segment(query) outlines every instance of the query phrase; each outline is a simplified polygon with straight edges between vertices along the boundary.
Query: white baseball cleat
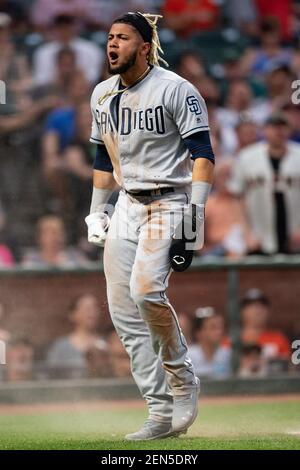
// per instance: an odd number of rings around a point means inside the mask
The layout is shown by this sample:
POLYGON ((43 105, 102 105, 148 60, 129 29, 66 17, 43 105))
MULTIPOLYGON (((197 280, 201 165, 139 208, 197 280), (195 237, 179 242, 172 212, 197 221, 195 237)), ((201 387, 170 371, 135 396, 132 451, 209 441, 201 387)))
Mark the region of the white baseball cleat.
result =
POLYGON ((134 433, 128 434, 125 437, 126 440, 138 441, 143 440, 148 440, 161 439, 169 437, 177 437, 181 433, 175 432, 172 429, 171 422, 167 423, 160 422, 149 418, 144 424, 141 429, 134 433))
POLYGON ((181 395, 173 395, 174 405, 172 423, 172 428, 173 432, 181 433, 185 433, 190 426, 192 425, 196 418, 198 413, 198 401, 200 390, 200 380, 196 377, 196 385, 187 392, 181 395))

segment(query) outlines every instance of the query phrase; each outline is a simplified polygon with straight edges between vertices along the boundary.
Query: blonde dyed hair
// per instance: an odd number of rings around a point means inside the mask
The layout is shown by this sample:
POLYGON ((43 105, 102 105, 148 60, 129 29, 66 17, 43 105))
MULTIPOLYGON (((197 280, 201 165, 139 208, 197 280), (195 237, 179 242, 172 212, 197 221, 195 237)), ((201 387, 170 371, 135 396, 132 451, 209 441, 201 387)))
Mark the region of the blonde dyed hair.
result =
POLYGON ((162 15, 146 13, 143 13, 137 12, 144 17, 150 26, 152 30, 152 38, 150 51, 148 57, 148 64, 153 65, 160 66, 160 62, 167 67, 170 65, 162 58, 160 54, 164 55, 164 53, 161 47, 160 40, 158 35, 157 20, 163 18, 162 15))

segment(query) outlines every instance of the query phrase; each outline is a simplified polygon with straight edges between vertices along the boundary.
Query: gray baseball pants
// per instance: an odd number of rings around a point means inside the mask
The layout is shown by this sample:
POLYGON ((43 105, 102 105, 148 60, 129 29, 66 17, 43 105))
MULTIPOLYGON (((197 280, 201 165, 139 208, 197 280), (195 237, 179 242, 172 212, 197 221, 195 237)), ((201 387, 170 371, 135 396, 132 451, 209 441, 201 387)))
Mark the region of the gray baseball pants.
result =
POLYGON ((121 190, 111 222, 104 248, 104 270, 106 279, 109 308, 113 324, 130 358, 132 374, 141 394, 146 400, 151 418, 163 421, 171 421, 173 402, 172 393, 182 393, 196 384, 193 367, 187 353, 187 345, 177 320, 176 314, 166 295, 166 291, 171 270, 168 254, 172 235, 177 224, 181 221, 182 211, 188 203, 189 194, 183 189, 162 196, 135 198, 121 190))

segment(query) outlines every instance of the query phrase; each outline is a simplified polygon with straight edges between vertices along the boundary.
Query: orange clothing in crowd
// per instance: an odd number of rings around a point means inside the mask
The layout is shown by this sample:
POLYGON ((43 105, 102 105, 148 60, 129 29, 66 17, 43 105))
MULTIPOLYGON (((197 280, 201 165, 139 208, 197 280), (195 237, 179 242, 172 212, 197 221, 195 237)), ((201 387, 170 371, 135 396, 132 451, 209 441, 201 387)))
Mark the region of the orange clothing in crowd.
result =
MULTIPOLYGON (((285 335, 278 331, 274 330, 266 330, 262 332, 256 342, 262 349, 262 354, 266 359, 283 358, 285 359, 289 357, 291 350, 289 342, 285 335)), ((223 343, 223 347, 224 346, 230 347, 231 343, 230 338, 226 338, 223 343)), ((248 338, 243 338, 243 333, 241 339, 244 344, 245 344, 254 342, 246 339, 248 338)))
POLYGON ((285 335, 277 331, 269 331, 262 332, 258 340, 258 344, 262 347, 263 356, 269 359, 277 357, 288 358, 290 351, 290 346, 288 340, 285 335))
POLYGON ((203 30, 211 30, 217 28, 219 22, 220 8, 215 0, 166 0, 163 11, 166 16, 169 14, 184 15, 185 13, 189 13, 194 16, 194 21, 188 28, 181 30, 179 34, 185 37, 192 33, 203 30))

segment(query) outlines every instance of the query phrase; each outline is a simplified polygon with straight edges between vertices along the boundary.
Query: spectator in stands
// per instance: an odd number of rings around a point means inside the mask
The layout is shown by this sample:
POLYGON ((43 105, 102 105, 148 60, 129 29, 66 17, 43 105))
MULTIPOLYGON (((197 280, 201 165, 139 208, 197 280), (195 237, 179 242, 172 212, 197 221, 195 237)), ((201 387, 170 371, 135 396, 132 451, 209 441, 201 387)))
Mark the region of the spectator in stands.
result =
POLYGON ((266 76, 267 98, 269 105, 270 111, 278 111, 283 104, 291 100, 292 84, 296 77, 292 71, 291 68, 285 65, 280 65, 282 66, 277 66, 270 70, 270 71, 266 76))
MULTIPOLYGON (((63 187, 63 192, 69 203, 68 210, 69 210, 68 219, 74 240, 81 236, 86 237, 86 230, 83 223, 84 216, 90 207, 92 172, 94 157, 93 149, 89 142, 91 126, 91 117, 90 106, 88 102, 84 102, 76 107, 75 135, 73 140, 60 156, 61 162, 61 176, 63 187)), ((54 179, 57 174, 55 171, 54 179)))
POLYGON ((252 81, 250 88, 249 80, 240 79, 229 82, 228 94, 225 104, 225 109, 220 109, 217 115, 218 121, 223 131, 222 135, 224 150, 238 152, 238 137, 236 131, 232 126, 236 121, 235 127, 242 120, 250 120, 256 123, 259 127, 263 126, 270 115, 274 112, 279 111, 283 104, 291 100, 292 83, 295 77, 290 68, 284 65, 271 68, 265 76, 264 89, 261 89, 262 95, 256 98, 253 97, 253 91, 257 86, 257 82, 252 81), (225 124, 221 124, 223 119, 225 119, 225 124), (248 95, 248 105, 247 102, 247 93, 248 95))
POLYGON ((218 85, 215 79, 210 76, 206 75, 195 85, 198 90, 205 100, 207 108, 210 123, 211 133, 212 137, 217 139, 219 144, 220 136, 220 128, 219 124, 218 115, 220 100, 220 93, 218 85))
POLYGON ((76 20, 76 24, 82 28, 87 25, 90 26, 94 25, 95 27, 99 24, 97 20, 101 14, 99 2, 96 0, 51 0, 50 2, 47 0, 36 0, 31 11, 31 19, 34 26, 39 29, 46 30, 50 27, 57 16, 62 15, 72 15, 76 20))
POLYGON ((231 349, 222 345, 225 331, 223 318, 210 307, 200 308, 196 310, 193 330, 194 334, 194 342, 189 348, 189 355, 193 363, 196 375, 212 378, 224 378, 230 376, 231 372, 231 349))
POLYGON ((228 0, 224 2, 226 18, 234 28, 238 30, 243 34, 250 36, 256 36, 257 32, 257 17, 256 4, 255 0, 243 0, 242 2, 239 0, 228 0))
POLYGON ((27 57, 22 53, 16 49, 11 32, 11 25, 12 21, 9 15, 0 12, 0 80, 4 81, 6 85, 7 99, 10 103, 16 101, 17 97, 15 95, 21 95, 29 90, 32 84, 32 80, 27 57))
POLYGON ((51 376, 56 376, 68 378, 83 377, 88 376, 88 361, 91 359, 88 353, 96 348, 101 351, 106 351, 107 347, 105 340, 99 333, 100 309, 97 298, 92 294, 82 294, 75 299, 72 303, 69 310, 69 319, 72 324, 72 331, 66 336, 60 338, 53 343, 48 352, 46 363, 49 368, 51 376))
POLYGON ((220 90, 217 81, 212 77, 207 75, 202 78, 199 89, 198 90, 205 100, 207 108, 210 125, 211 133, 211 139, 213 140, 214 146, 213 146, 215 154, 221 156, 220 147, 221 126, 220 126, 218 117, 219 113, 219 108, 221 99, 220 90))
POLYGON ((50 113, 45 124, 45 151, 47 151, 48 144, 47 139, 48 134, 55 134, 56 138, 55 145, 56 149, 51 147, 49 151, 52 154, 56 154, 64 149, 74 140, 76 132, 76 107, 85 102, 89 102, 88 96, 89 98, 90 87, 83 74, 79 72, 70 78, 68 89, 63 106, 59 106, 50 113))
POLYGON ((284 65, 289 67, 293 58, 293 52, 288 48, 282 47, 280 29, 278 22, 278 18, 267 18, 261 23, 260 34, 260 48, 250 48, 246 50, 242 60, 241 66, 246 76, 250 75, 250 76, 254 75, 262 78, 271 70, 276 67, 284 65))
POLYGON ((299 10, 298 29, 298 42, 294 50, 291 67, 297 78, 298 79, 300 79, 300 41, 299 37, 300 25, 300 2, 299 5, 299 10))
POLYGON ((32 343, 26 338, 19 337, 21 338, 10 339, 6 352, 7 356, 7 363, 5 369, 5 380, 12 382, 27 381, 33 379, 34 361, 34 349, 32 343))
POLYGON ((266 363, 262 355, 262 347, 258 344, 247 344, 243 344, 240 355, 240 363, 238 373, 239 378, 245 378, 262 377, 267 375, 266 363))
POLYGON ((245 148, 256 143, 258 141, 259 133, 259 129, 255 121, 246 118, 240 120, 237 124, 235 129, 236 131, 237 140, 238 144, 236 152, 237 154, 245 148))
POLYGON ((71 86, 72 80, 77 74, 80 74, 80 71, 77 66, 76 59, 76 54, 71 48, 67 47, 66 48, 60 49, 57 55, 56 61, 57 65, 57 74, 54 81, 54 85, 64 96, 68 96, 69 92, 69 87, 71 86))
MULTIPOLYGON (((221 158, 231 159, 233 164, 235 159, 241 150, 259 141, 261 137, 260 132, 260 128, 254 120, 252 116, 248 114, 241 116, 234 129, 236 140, 236 147, 235 151, 232 151, 230 155, 222 154, 221 153, 219 148, 216 152, 220 159, 221 158)), ((219 138, 218 134, 220 131, 220 127, 212 119, 211 124, 213 136, 218 139, 217 146, 220 146, 219 138)))
MULTIPOLYGON (((16 131, 28 129, 40 119, 48 112, 52 110, 58 105, 57 98, 53 96, 49 96, 41 99, 36 102, 32 103, 31 100, 27 101, 21 105, 21 107, 14 110, 8 115, 1 115, 1 105, 0 108, 0 136, 7 135, 16 131)), ((2 106, 5 108, 5 105, 2 106)))
MULTIPOLYGON (((45 124, 45 132, 42 138, 42 169, 47 185, 54 196, 62 206, 69 209, 70 197, 66 175, 69 171, 68 164, 64 156, 64 152, 69 145, 76 140, 76 124, 78 107, 83 103, 88 103, 89 86, 84 76, 80 73, 73 77, 70 81, 66 105, 56 109, 49 115, 45 124)), ((90 123, 90 115, 87 122, 90 123)))
POLYGON ((12 252, 6 242, 6 239, 4 231, 5 223, 5 216, 4 211, 0 203, 0 268, 13 266, 15 263, 14 257, 12 252))
POLYGON ((227 185, 231 177, 232 167, 232 160, 228 159, 223 159, 217 163, 216 168, 214 184, 214 190, 207 203, 205 222, 205 247, 200 254, 205 255, 210 255, 234 257, 238 257, 247 253, 247 247, 251 246, 251 238, 249 229, 243 207, 238 199, 229 192, 227 185))
POLYGON ((259 345, 262 349, 262 357, 268 361, 274 359, 288 359, 290 354, 290 346, 287 338, 282 332, 270 329, 269 330, 268 324, 271 314, 271 308, 269 299, 263 292, 255 288, 247 291, 241 300, 241 318, 242 322, 241 331, 241 340, 244 345, 259 345))
POLYGON ((264 129, 265 141, 250 146, 241 151, 238 158, 235 162, 233 176, 229 184, 230 190, 235 194, 240 196, 245 204, 247 215, 254 239, 256 239, 256 253, 270 254, 275 253, 291 253, 300 251, 300 213, 298 209, 300 202, 300 188, 299 184, 300 174, 300 145, 288 141, 290 130, 286 118, 281 114, 274 114, 267 121, 264 129))
POLYGON ((297 106, 297 104, 293 104, 290 100, 286 100, 288 101, 283 105, 281 109, 288 122, 290 129, 290 140, 291 140, 299 144, 300 144, 300 102, 297 106))
POLYGON ((15 46, 11 32, 11 19, 6 13, 0 13, 0 80, 4 81, 6 86, 6 104, 1 103, 0 110, 0 135, 5 135, 18 130, 25 128, 35 122, 37 118, 42 117, 44 113, 52 109, 58 103, 51 95, 41 100, 32 101, 30 94, 32 83, 32 79, 27 57, 21 52, 15 46))
MULTIPOLYGON (((242 79, 249 78, 245 76, 241 67, 241 53, 234 49, 224 50, 224 60, 223 64, 224 72, 223 80, 229 83, 233 81, 237 81, 242 79)), ((220 87, 224 84, 220 83, 220 87)))
POLYGON ((251 88, 247 80, 239 79, 230 83, 224 107, 219 108, 216 112, 216 122, 220 129, 221 149, 221 154, 230 156, 235 153, 238 146, 238 141, 236 133, 236 126, 240 123, 241 119, 251 119, 259 124, 265 120, 265 116, 258 112, 253 96, 251 88))
POLYGON ((38 86, 35 87, 32 94, 34 98, 51 94, 54 94, 59 97, 61 102, 60 105, 69 104, 70 97, 69 95, 73 79, 79 75, 88 83, 84 75, 78 67, 77 65, 75 52, 70 47, 66 47, 59 50, 56 56, 56 75, 54 76, 52 81, 44 85, 38 86))
POLYGON ((90 182, 92 178, 92 166, 94 158, 89 143, 89 139, 92 119, 91 118, 90 106, 88 102, 82 102, 77 108, 75 127, 75 138, 66 149, 64 153, 65 155, 66 169, 82 181, 90 182))
POLYGON ((214 0, 166 0, 163 9, 164 17, 167 27, 175 31, 180 37, 185 38, 198 32, 214 30, 220 25, 220 16, 221 12, 219 3, 214 0))
POLYGON ((278 27, 279 37, 284 40, 290 40, 292 36, 292 9, 294 1, 292 0, 256 0, 256 6, 259 17, 263 19, 269 19, 273 20, 275 19, 278 23, 278 27))
POLYGON ((45 85, 53 82, 57 74, 57 66, 56 62, 57 54, 60 50, 67 47, 72 49, 76 55, 76 62, 79 68, 86 78, 91 84, 95 83, 102 74, 102 68, 104 64, 104 52, 92 42, 76 36, 75 20, 72 16, 62 15, 56 17, 54 21, 53 30, 54 40, 40 46, 36 51, 33 58, 34 68, 34 83, 38 86, 45 85))
POLYGON ((112 376, 121 378, 124 377, 130 377, 131 373, 130 362, 129 357, 115 330, 113 330, 109 335, 107 339, 107 345, 109 353, 110 361, 110 368, 112 376))
POLYGON ((51 215, 47 215, 40 218, 37 225, 37 248, 29 250, 25 254, 22 263, 24 267, 31 268, 66 268, 83 266, 87 266, 88 262, 81 252, 75 248, 66 246, 66 236, 63 220, 57 216, 51 215))
POLYGON ((198 52, 190 50, 191 51, 186 51, 181 54, 177 59, 176 64, 176 73, 193 84, 197 88, 201 91, 201 85, 202 81, 206 74, 203 62, 198 52))
POLYGON ((24 0, 0 0, 0 12, 5 13, 11 17, 12 21, 12 28, 14 33, 23 33, 27 31, 29 24, 27 10, 24 0))
POLYGON ((100 344, 92 347, 88 350, 85 356, 86 358, 86 362, 87 374, 89 378, 112 377, 111 365, 111 361, 110 354, 107 348, 101 342, 100 344))
POLYGON ((246 74, 242 66, 242 60, 241 62, 242 52, 239 50, 234 48, 224 49, 223 56, 223 61, 221 69, 219 64, 218 67, 218 76, 219 80, 218 85, 220 89, 223 100, 225 100, 231 83, 236 82, 240 80, 247 80, 247 83, 250 85, 252 93, 256 100, 261 99, 266 94, 266 90, 265 83, 250 75, 246 74))
POLYGON ((73 210, 71 216, 73 216, 73 224, 74 231, 78 235, 86 235, 86 230, 83 223, 84 215, 89 211, 91 196, 93 164, 94 156, 93 149, 89 142, 91 127, 91 117, 90 106, 88 102, 84 102, 77 107, 76 120, 75 138, 66 149, 62 157, 65 164, 66 182, 66 187, 69 189, 73 206, 73 210), (84 233, 79 233, 84 231, 84 233))

